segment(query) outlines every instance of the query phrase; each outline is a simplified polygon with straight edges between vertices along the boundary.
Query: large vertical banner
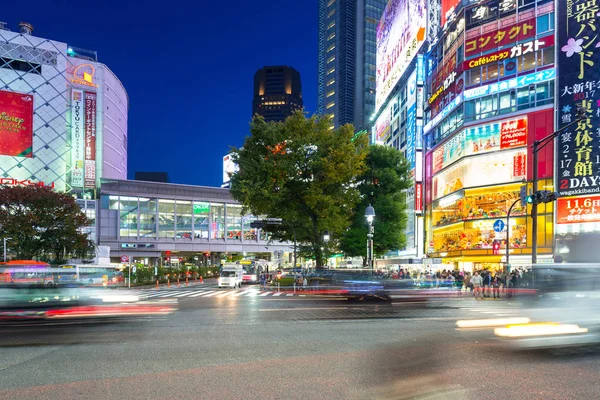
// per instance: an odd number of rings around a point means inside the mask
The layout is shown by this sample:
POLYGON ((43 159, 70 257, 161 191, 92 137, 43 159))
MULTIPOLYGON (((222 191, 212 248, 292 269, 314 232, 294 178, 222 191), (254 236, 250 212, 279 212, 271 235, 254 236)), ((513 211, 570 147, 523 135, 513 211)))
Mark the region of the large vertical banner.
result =
POLYGON ((0 91, 0 155, 15 156, 32 158, 33 119, 33 95, 4 91, 0 91))
POLYGON ((85 188, 95 188, 96 176, 96 92, 86 92, 85 93, 85 140, 84 144, 85 164, 85 188))
POLYGON ((84 184, 84 134, 83 91, 75 89, 72 90, 71 107, 71 143, 72 147, 71 154, 71 163, 72 167, 71 176, 71 186, 74 187, 83 188, 84 184))
POLYGON ((559 129, 575 120, 577 107, 582 107, 586 114, 586 118, 559 135, 559 142, 557 159, 558 175, 557 180, 558 186, 557 190, 561 196, 580 195, 600 192, 600 0, 565 0, 557 2, 558 12, 558 63, 559 129))
POLYGON ((406 132, 406 158, 411 166, 411 170, 414 170, 416 163, 416 136, 417 132, 416 115, 417 94, 416 75, 416 71, 410 75, 407 84, 407 109, 406 132))

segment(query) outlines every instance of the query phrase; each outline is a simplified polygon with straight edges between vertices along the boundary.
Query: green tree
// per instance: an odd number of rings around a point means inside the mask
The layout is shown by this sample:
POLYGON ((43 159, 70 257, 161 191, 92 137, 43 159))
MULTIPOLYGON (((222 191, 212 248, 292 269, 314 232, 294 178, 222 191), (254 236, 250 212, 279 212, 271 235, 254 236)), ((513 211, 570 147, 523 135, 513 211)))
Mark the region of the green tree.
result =
POLYGON ((410 176, 410 165, 398 150, 387 146, 374 145, 369 147, 366 162, 367 168, 360 177, 358 187, 361 194, 361 200, 355 210, 351 228, 344 233, 340 240, 340 248, 346 255, 354 257, 361 256, 366 260, 367 250, 367 223, 364 215, 366 207, 370 204, 374 207, 376 214, 374 225, 374 254, 380 256, 389 251, 403 248, 406 244, 406 238, 404 232, 407 223, 405 190, 412 186, 412 180, 410 176))
POLYGON ((306 117, 301 111, 297 111, 284 122, 267 124, 262 117, 256 116, 251 123, 251 135, 247 137, 243 147, 234 151, 233 158, 240 168, 231 178, 231 192, 233 197, 243 205, 244 209, 255 215, 283 219, 286 223, 271 231, 275 240, 293 240, 292 230, 286 224, 292 225, 296 229, 298 243, 305 244, 299 249, 307 250, 310 256, 314 256, 318 267, 323 266, 323 233, 328 230, 332 236, 338 236, 350 226, 352 212, 359 198, 356 178, 364 171, 365 145, 367 139, 363 136, 353 141, 354 131, 350 124, 335 130, 330 128, 330 121, 324 117, 306 117))
POLYGON ((86 254, 90 246, 87 235, 80 230, 87 225, 89 221, 72 196, 64 193, 58 193, 48 188, 31 186, 27 187, 15 186, 2 186, 0 190, 0 223, 2 227, 2 236, 11 238, 8 246, 16 255, 17 259, 28 259, 39 258, 59 260, 64 260, 70 256, 86 254))

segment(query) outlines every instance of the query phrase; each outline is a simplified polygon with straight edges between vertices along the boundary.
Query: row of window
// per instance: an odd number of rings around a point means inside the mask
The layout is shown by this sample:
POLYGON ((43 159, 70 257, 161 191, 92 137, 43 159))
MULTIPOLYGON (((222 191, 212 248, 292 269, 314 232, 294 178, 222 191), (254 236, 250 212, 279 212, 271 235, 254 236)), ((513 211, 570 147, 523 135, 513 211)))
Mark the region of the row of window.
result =
POLYGON ((465 80, 467 86, 482 84, 488 82, 497 81, 502 78, 514 76, 518 73, 524 73, 542 67, 546 67, 554 64, 555 59, 554 46, 510 59, 504 60, 498 63, 492 63, 465 71, 465 80))
POLYGON ((0 68, 4 68, 22 72, 40 74, 42 73, 42 68, 41 64, 33 63, 25 61, 17 60, 8 58, 0 57, 0 68))

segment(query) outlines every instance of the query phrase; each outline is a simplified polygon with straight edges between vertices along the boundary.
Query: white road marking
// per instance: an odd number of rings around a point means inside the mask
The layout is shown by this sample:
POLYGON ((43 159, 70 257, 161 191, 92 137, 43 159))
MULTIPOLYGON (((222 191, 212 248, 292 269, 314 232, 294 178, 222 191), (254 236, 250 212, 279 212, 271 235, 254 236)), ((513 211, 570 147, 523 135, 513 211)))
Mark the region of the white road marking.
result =
POLYGON ((218 292, 215 292, 208 294, 202 297, 211 297, 217 295, 224 292, 218 291, 216 291, 218 292))
POLYGON ((190 296, 191 297, 196 297, 206 295, 212 293, 214 293, 214 291, 202 291, 197 293, 196 293, 190 296))
POLYGON ((175 295, 172 297, 184 297, 189 295, 193 293, 194 292, 189 291, 188 292, 184 292, 180 294, 175 295))
POLYGON ((261 297, 270 295, 272 292, 265 292, 259 295, 261 296, 261 297))
POLYGON ((247 292, 245 291, 237 291, 239 292, 235 292, 233 295, 234 297, 238 297, 243 295, 247 292))
POLYGON ((227 291, 229 292, 225 292, 218 295, 217 297, 225 297, 234 293, 236 292, 227 291))
POLYGON ((273 294, 274 297, 279 296, 280 296, 284 293, 280 292, 276 292, 278 293, 273 294))

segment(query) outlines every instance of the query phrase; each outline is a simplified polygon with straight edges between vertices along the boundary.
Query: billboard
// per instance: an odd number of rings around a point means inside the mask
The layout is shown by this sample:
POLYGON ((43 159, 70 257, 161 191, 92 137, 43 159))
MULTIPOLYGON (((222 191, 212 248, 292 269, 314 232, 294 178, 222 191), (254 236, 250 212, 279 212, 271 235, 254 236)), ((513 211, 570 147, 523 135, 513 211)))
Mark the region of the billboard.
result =
POLYGON ((376 121, 375 126, 375 144, 384 144, 387 139, 390 135, 391 111, 391 107, 388 105, 385 110, 381 113, 376 121))
POLYGON ((231 179, 231 175, 237 172, 239 169, 238 165, 234 163, 233 159, 232 158, 232 154, 229 154, 223 157, 223 183, 228 183, 231 179))
POLYGON ((33 105, 34 101, 32 95, 5 91, 0 91, 0 155, 23 157, 31 158, 33 156, 32 152, 33 132, 33 105))
POLYGON ((558 175, 556 180, 558 184, 557 190, 560 196, 582 195, 600 193, 600 139, 598 131, 600 124, 600 40, 598 18, 599 0, 577 1, 557 1, 557 25, 558 68, 560 72, 558 76, 558 130, 563 128, 575 121, 577 107, 582 107, 585 112, 586 118, 558 135, 559 141, 557 160, 558 175))
POLYGON ((84 186, 84 109, 84 92, 73 88, 71 96, 71 168, 71 186, 81 188, 84 186))
POLYGON ((389 0, 377 27, 376 36, 377 45, 376 66, 376 111, 381 107, 424 42, 426 37, 427 11, 427 0, 389 0))
POLYGON ((432 167, 432 175, 458 160, 466 156, 524 146, 527 144, 527 135, 528 129, 527 116, 517 118, 508 120, 498 121, 488 124, 467 128, 440 146, 433 152, 432 167))
POLYGON ((496 49, 529 39, 534 38, 536 34, 536 19, 534 18, 488 32, 480 36, 469 39, 465 43, 465 58, 467 58, 485 52, 496 49))
POLYGON ((441 0, 441 26, 443 27, 448 20, 452 14, 456 13, 457 10, 462 0, 441 0))
POLYGON ((95 188, 96 176, 96 92, 85 92, 85 140, 84 144, 85 160, 85 165, 84 182, 86 188, 95 188))
POLYGON ((557 198, 557 224, 564 224, 588 222, 600 222, 600 195, 593 195, 589 196, 582 196, 566 198, 557 198))

